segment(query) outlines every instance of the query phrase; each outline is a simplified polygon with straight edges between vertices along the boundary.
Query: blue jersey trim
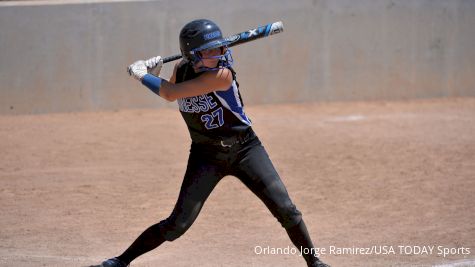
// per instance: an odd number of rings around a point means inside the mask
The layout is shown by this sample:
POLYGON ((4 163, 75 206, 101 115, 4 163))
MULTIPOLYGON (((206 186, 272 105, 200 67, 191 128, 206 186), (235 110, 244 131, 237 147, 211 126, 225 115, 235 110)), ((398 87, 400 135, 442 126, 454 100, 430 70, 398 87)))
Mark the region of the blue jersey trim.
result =
POLYGON ((251 125, 251 122, 244 112, 243 107, 238 94, 238 89, 236 84, 234 80, 231 86, 228 90, 224 91, 218 91, 214 92, 217 97, 223 106, 232 112, 239 120, 248 125, 251 125))

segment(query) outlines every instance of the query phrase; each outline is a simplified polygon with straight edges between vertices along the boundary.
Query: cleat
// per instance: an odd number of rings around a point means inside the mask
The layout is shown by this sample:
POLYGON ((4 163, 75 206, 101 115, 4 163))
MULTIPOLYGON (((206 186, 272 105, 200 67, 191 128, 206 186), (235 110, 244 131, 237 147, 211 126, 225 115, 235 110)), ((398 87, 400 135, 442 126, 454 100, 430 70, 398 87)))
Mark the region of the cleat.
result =
POLYGON ((310 265, 308 266, 311 267, 331 267, 330 265, 326 264, 319 260, 317 260, 317 261, 313 263, 310 265))
POLYGON ((113 258, 112 258, 102 262, 102 264, 94 266, 95 267, 125 267, 129 266, 129 265, 119 259, 115 257, 113 258))

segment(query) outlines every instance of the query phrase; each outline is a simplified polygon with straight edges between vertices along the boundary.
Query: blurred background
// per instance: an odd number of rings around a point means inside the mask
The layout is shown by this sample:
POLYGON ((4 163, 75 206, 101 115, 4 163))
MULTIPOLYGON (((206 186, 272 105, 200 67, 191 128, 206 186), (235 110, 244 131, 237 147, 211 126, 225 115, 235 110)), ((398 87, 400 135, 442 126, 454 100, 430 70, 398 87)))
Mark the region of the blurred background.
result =
MULTIPOLYGON (((392 100, 421 98, 475 96, 475 0, 304 0, 297 1, 277 0, 234 1, 230 0, 173 1, 157 0, 135 1, 0 1, 0 114, 21 114, 101 110, 114 110, 130 108, 158 108, 176 105, 156 97, 126 74, 126 66, 138 59, 145 59, 156 55, 167 56, 179 53, 178 34, 183 25, 193 19, 206 18, 216 21, 226 36, 277 21, 284 21, 284 33, 233 48, 236 70, 246 104, 291 103, 310 101, 392 100)), ((168 78, 173 67, 173 62, 165 65, 161 76, 168 78)))

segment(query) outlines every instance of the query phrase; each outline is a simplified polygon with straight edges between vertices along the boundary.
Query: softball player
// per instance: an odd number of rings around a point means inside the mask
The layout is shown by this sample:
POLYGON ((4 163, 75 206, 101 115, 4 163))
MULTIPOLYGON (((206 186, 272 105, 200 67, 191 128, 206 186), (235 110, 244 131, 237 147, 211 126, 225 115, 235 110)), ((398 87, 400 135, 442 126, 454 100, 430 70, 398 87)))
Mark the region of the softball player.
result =
MULTIPOLYGON (((188 128, 192 141, 187 167, 176 204, 170 216, 145 230, 131 245, 128 249, 119 256, 107 260, 98 266, 109 267, 124 267, 139 256, 156 248, 166 241, 173 241, 185 233, 196 219, 204 203, 217 184, 224 176, 233 175, 242 181, 267 207, 285 229, 294 245, 301 250, 310 251, 314 248, 301 214, 291 200, 286 189, 260 141, 251 128, 251 121, 244 112, 235 73, 231 66, 233 62, 231 52, 218 26, 210 20, 200 19, 187 23, 180 32, 180 47, 183 58, 175 67, 172 77, 168 80, 158 77, 163 62, 160 56, 144 61, 138 61, 129 66, 129 73, 156 94, 169 101, 177 100, 179 108, 188 128)), ((328 267, 312 253, 302 254, 308 266, 328 267)))

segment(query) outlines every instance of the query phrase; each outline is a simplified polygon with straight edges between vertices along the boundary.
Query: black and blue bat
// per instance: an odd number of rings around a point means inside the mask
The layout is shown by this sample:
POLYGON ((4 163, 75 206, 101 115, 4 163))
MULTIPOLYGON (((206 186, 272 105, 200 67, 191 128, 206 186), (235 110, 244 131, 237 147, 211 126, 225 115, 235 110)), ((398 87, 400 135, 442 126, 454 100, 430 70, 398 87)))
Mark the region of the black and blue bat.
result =
MULTIPOLYGON (((229 42, 227 47, 230 47, 242 44, 248 42, 275 34, 279 33, 283 31, 283 22, 279 21, 262 26, 227 37, 225 40, 229 42)), ((174 61, 182 58, 182 54, 177 54, 179 55, 175 55, 163 58, 163 63, 174 61)))

